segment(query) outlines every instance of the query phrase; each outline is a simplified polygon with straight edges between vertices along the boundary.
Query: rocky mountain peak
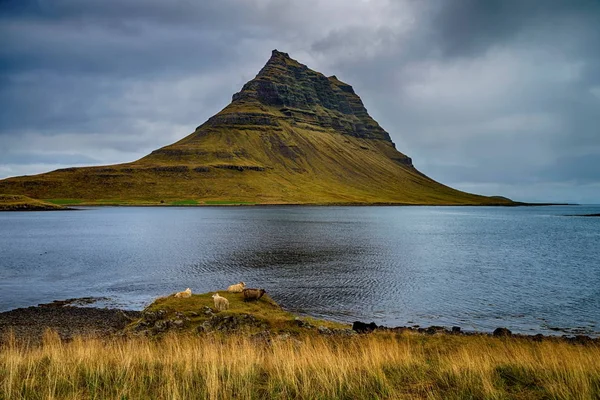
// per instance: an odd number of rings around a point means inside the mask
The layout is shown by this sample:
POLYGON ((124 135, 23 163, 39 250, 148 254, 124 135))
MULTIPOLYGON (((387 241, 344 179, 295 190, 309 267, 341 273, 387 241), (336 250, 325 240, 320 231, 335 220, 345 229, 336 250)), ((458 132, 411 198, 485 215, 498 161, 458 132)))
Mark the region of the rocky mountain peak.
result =
POLYGON ((253 103, 275 108, 286 117, 319 126, 323 128, 332 128, 342 133, 366 139, 378 139, 392 142, 388 133, 380 127, 378 123, 371 118, 359 97, 351 86, 341 81, 335 76, 327 77, 321 73, 314 71, 290 57, 287 53, 273 50, 270 58, 254 79, 245 84, 240 92, 233 95, 232 104, 244 104, 253 103))

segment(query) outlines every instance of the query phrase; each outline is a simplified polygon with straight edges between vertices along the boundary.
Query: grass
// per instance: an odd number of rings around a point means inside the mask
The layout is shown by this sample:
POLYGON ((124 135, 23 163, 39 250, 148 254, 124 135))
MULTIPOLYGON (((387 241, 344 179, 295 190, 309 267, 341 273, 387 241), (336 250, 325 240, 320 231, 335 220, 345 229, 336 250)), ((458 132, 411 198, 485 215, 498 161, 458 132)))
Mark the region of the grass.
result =
POLYGON ((221 200, 208 200, 210 201, 205 201, 204 204, 209 205, 252 205, 257 204, 253 202, 241 201, 221 200))
MULTIPOLYGON (((254 318, 252 323, 241 323, 236 326, 236 330, 246 333, 257 333, 267 329, 272 332, 283 332, 298 335, 306 333, 299 325, 295 315, 283 309, 266 294, 257 301, 245 302, 241 293, 227 293, 225 290, 218 292, 229 300, 230 306, 228 310, 218 313, 218 317, 222 319, 226 317, 241 317, 251 314, 254 318)), ((202 294, 195 294, 188 298, 176 298, 172 296, 160 298, 147 307, 144 311, 155 312, 161 310, 165 313, 163 319, 176 319, 176 313, 185 315, 188 320, 181 332, 195 333, 198 327, 211 317, 206 315, 201 312, 205 307, 214 308, 214 302, 212 296, 214 292, 202 294)), ((317 320, 312 318, 302 318, 302 320, 315 326, 322 326, 337 329, 346 329, 350 326, 330 321, 317 320)), ((134 329, 137 323, 133 323, 130 329, 134 329)), ((244 321, 243 317, 238 321, 244 321)))
POLYGON ((382 333, 344 338, 338 337, 310 336, 269 342, 259 341, 247 336, 170 335, 157 339, 135 337, 106 340, 79 338, 63 343, 54 332, 47 332, 41 346, 27 346, 9 337, 0 352, 0 399, 178 399, 195 398, 218 399, 399 399, 596 399, 600 397, 600 348, 550 341, 536 342, 519 339, 502 339, 490 337, 438 336, 423 336, 409 333, 399 334, 382 333))
POLYGON ((47 202, 21 195, 5 194, 0 194, 0 211, 21 211, 30 210, 34 211, 41 210, 62 210, 66 208, 56 204, 47 202))
POLYGON ((198 203, 198 201, 194 200, 181 200, 177 201, 174 201, 169 204, 171 205, 197 205, 198 203))
POLYGON ((58 205, 73 205, 82 203, 83 201, 79 199, 64 199, 58 198, 56 199, 46 199, 47 202, 58 205))

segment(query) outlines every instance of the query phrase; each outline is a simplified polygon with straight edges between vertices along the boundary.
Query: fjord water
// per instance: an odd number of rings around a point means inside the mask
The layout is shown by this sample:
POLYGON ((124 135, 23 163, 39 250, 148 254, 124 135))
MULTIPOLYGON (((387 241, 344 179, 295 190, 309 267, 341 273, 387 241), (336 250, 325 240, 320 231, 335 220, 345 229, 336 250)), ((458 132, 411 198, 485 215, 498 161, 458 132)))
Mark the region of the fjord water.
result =
POLYGON ((276 207, 85 208, 70 212, 22 212, 0 213, 0 311, 68 298, 94 296, 110 298, 99 305, 141 309, 153 299, 189 287, 196 292, 214 291, 243 280, 251 287, 264 287, 275 300, 292 312, 344 321, 359 320, 389 325, 458 326, 468 330, 489 331, 501 326, 524 333, 600 335, 600 218, 567 216, 571 214, 600 213, 600 206, 504 207, 276 207))

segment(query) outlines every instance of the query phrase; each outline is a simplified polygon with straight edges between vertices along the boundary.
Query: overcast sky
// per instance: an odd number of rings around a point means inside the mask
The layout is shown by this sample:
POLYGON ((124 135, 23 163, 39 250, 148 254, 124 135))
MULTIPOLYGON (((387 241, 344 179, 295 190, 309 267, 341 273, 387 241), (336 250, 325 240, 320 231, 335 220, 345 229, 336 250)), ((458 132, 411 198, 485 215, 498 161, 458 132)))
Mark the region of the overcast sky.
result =
POLYGON ((600 203, 600 1, 536 0, 355 0, 214 0, 0 0, 0 178, 44 172, 67 166, 98 165, 132 161, 181 138, 232 101, 230 96, 255 76, 276 48, 312 68, 352 84, 372 116, 389 132, 398 149, 413 158, 414 166, 438 181, 463 190, 489 195, 502 195, 521 201, 600 203))

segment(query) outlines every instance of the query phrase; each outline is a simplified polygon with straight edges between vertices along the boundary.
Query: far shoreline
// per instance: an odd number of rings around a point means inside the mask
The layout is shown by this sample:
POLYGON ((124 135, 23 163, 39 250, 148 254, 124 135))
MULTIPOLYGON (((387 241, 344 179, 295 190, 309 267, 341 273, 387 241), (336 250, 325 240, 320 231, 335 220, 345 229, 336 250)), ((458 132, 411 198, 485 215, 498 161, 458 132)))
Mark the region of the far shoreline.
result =
POLYGON ((65 204, 73 208, 70 210, 76 210, 80 207, 140 207, 171 208, 196 208, 201 207, 216 208, 241 207, 239 208, 254 207, 284 207, 288 206, 299 207, 401 207, 494 207, 505 207, 509 208, 514 207, 538 207, 561 206, 582 206, 582 204, 572 203, 528 203, 506 204, 421 204, 399 203, 266 203, 244 204, 239 203, 235 204, 110 204, 88 203, 65 204))

